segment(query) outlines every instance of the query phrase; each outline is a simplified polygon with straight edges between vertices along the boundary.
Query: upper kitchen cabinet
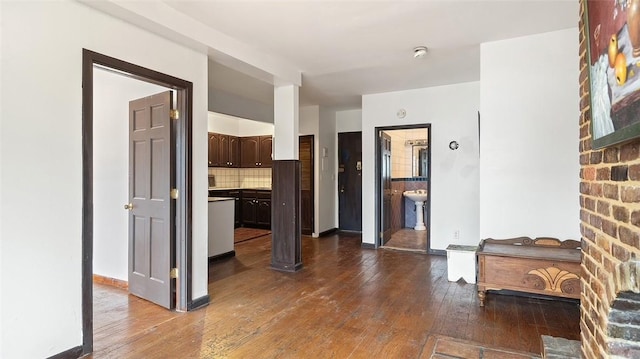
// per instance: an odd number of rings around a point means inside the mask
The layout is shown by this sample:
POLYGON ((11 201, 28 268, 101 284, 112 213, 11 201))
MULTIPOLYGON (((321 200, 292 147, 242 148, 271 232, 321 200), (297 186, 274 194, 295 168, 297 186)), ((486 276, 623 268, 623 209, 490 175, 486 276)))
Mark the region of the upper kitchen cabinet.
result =
POLYGON ((238 137, 229 135, 220 134, 220 143, 221 165, 223 167, 232 167, 236 168, 240 166, 240 141, 238 137))
POLYGON ((240 137, 241 145, 241 167, 246 168, 254 168, 261 167, 270 168, 272 164, 272 136, 252 136, 248 137, 240 137))
POLYGON ((219 149, 220 145, 220 135, 216 133, 210 132, 208 134, 208 167, 216 167, 221 166, 220 161, 220 153, 219 149))
POLYGON ((216 133, 209 133, 209 167, 230 167, 235 168, 239 167, 240 161, 240 142, 239 137, 216 133))
POLYGON ((273 150, 272 145, 273 139, 272 141, 272 136, 259 136, 259 159, 260 167, 272 167, 272 152, 273 150))

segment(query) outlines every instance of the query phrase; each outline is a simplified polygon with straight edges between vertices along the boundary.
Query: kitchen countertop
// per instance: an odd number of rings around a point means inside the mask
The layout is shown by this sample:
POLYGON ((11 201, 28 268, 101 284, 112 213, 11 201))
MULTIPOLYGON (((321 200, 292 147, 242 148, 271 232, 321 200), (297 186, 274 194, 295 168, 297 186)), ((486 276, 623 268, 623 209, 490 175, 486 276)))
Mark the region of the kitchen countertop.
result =
POLYGON ((225 201, 229 200, 234 201, 235 199, 236 198, 228 197, 208 197, 208 202, 212 202, 225 201))

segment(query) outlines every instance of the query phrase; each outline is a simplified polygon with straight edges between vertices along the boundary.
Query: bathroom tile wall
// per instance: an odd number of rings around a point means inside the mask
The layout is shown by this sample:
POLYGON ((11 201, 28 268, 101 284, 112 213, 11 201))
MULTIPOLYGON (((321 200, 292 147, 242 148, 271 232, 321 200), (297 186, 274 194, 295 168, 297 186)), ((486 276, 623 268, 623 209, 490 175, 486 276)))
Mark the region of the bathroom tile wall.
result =
POLYGON ((411 146, 405 146, 405 130, 397 130, 395 131, 390 131, 391 139, 391 160, 392 178, 402 178, 411 177, 411 146), (406 156, 408 152, 409 157, 406 156))
POLYGON ((209 168, 208 173, 210 177, 213 176, 215 185, 212 187, 223 188, 271 188, 272 181, 271 168, 209 168))
POLYGON ((391 158, 392 178, 407 178, 412 177, 413 158, 412 157, 412 146, 405 145, 406 140, 427 139, 427 130, 423 128, 418 129, 396 130, 388 131, 388 133, 391 137, 391 150, 392 154, 391 158))

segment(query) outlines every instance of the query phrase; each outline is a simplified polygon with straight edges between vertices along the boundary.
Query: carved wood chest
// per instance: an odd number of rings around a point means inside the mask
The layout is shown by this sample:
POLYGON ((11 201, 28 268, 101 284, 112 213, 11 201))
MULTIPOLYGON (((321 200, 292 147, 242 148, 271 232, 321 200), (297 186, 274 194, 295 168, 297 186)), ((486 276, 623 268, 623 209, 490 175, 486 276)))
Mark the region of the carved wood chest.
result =
POLYGON ((487 290, 510 290, 569 298, 580 299, 581 253, 580 242, 573 240, 561 241, 554 238, 539 238, 533 239, 525 237, 501 240, 489 239, 482 240, 477 254, 478 264, 478 291, 480 302, 480 307, 484 305, 487 290))

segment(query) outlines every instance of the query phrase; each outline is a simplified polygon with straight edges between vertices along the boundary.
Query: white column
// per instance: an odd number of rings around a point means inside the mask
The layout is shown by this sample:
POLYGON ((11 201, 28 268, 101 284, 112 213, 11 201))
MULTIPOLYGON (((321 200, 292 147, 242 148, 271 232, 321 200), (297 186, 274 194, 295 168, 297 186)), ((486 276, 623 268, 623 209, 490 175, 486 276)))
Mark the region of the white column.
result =
POLYGON ((276 86, 274 89, 274 143, 273 160, 299 160, 298 138, 299 134, 299 86, 291 84, 292 85, 276 86))

